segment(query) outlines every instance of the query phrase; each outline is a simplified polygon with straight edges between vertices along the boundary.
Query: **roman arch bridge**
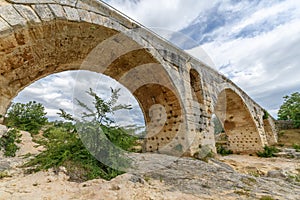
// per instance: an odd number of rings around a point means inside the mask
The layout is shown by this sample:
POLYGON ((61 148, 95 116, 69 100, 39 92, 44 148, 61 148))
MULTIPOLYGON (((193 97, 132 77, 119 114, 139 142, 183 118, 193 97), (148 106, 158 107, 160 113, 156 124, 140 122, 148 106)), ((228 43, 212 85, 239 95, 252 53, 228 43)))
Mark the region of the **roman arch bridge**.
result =
POLYGON ((228 139, 227 147, 236 152, 255 152, 262 149, 266 145, 276 143, 277 137, 273 119, 265 114, 264 109, 257 104, 245 93, 231 81, 216 71, 153 33, 124 15, 99 0, 0 0, 0 114, 5 114, 12 100, 22 89, 37 80, 54 73, 70 70, 88 70, 106 75, 116 80, 128 88, 138 101, 143 112, 147 128, 147 136, 145 140, 145 151, 186 155, 191 156, 207 147, 215 151, 215 143, 213 123, 211 119, 214 114, 221 120, 228 139))

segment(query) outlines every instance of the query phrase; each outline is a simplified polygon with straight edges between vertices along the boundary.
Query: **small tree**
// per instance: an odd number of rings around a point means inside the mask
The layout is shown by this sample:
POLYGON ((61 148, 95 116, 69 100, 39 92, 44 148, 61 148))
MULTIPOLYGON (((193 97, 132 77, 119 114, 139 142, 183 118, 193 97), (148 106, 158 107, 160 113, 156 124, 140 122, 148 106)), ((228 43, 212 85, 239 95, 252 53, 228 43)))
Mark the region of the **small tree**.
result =
POLYGON ((278 119, 281 120, 292 120, 294 123, 296 127, 300 127, 300 93, 298 92, 294 92, 296 93, 292 93, 289 97, 288 95, 283 97, 284 98, 284 102, 280 108, 279 112, 278 113, 278 119))
POLYGON ((109 115, 114 114, 116 111, 124 109, 131 109, 131 105, 117 104, 119 96, 120 89, 111 89, 111 97, 107 100, 105 100, 100 97, 90 88, 86 93, 93 98, 92 107, 89 107, 88 105, 77 99, 76 100, 78 105, 84 110, 79 118, 80 119, 75 118, 70 114, 69 114, 62 109, 60 109, 60 113, 56 113, 61 117, 74 122, 78 133, 86 148, 98 159, 105 164, 115 169, 122 170, 128 167, 130 163, 128 159, 124 157, 124 150, 130 150, 135 144, 137 138, 133 136, 128 134, 124 129, 117 126, 112 126, 113 121, 109 115))
POLYGON ((44 131, 43 136, 47 139, 39 141, 47 148, 24 166, 26 167, 34 167, 33 170, 38 171, 61 166, 66 167, 70 180, 77 181, 84 181, 100 177, 104 178, 108 180, 122 173, 126 169, 131 166, 131 160, 124 154, 125 150, 131 150, 131 147, 136 144, 136 138, 130 135, 122 128, 115 126, 111 126, 113 120, 109 118, 109 114, 112 114, 116 111, 122 109, 131 109, 130 105, 117 104, 120 89, 115 90, 111 89, 111 97, 107 100, 102 99, 91 89, 87 92, 93 99, 92 106, 88 105, 77 99, 78 104, 83 110, 78 119, 61 109, 58 114, 65 119, 73 122, 54 122, 53 125, 44 131))
POLYGON ((45 118, 46 113, 42 104, 40 103, 36 103, 35 101, 31 101, 25 104, 21 103, 14 103, 10 108, 5 119, 5 124, 10 127, 15 127, 22 130, 31 132, 32 133, 38 133, 42 126, 46 124, 47 120, 46 116, 45 118))

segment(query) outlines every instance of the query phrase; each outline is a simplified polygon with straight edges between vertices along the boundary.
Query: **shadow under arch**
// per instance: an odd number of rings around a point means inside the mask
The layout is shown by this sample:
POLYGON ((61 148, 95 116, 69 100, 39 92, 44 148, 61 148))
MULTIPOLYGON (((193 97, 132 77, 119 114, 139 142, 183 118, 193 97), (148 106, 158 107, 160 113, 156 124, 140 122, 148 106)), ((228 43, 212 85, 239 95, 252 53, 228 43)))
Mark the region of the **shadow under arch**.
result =
MULTIPOLYGON (((166 144, 169 138, 168 144, 176 140, 174 143, 185 143, 184 133, 183 129, 182 104, 175 86, 167 71, 151 53, 148 47, 144 47, 128 36, 116 30, 99 25, 92 24, 84 22, 74 22, 63 20, 56 20, 35 24, 31 24, 25 27, 16 29, 13 33, 0 36, 0 42, 2 44, 2 49, 6 54, 0 54, 0 58, 3 62, 0 65, 1 80, 0 101, 1 103, 0 114, 5 114, 12 99, 24 88, 35 81, 54 73, 71 70, 86 70, 107 75, 123 84, 133 94, 140 103, 143 110, 146 121, 149 123, 153 122, 146 113, 150 113, 153 105, 160 105, 164 107, 167 116, 160 130, 156 132, 155 143, 152 147, 157 152, 165 146, 171 149, 174 147, 166 144), (155 77, 150 82, 143 77, 155 77), (175 130, 169 126, 176 124, 175 130), (132 69, 141 69, 137 72, 132 69)), ((178 152, 182 154, 189 146, 181 145, 185 147, 178 152)))
POLYGON ((249 110, 243 100, 236 92, 231 89, 226 88, 218 96, 218 100, 215 109, 215 114, 219 119, 223 125, 227 140, 226 147, 236 153, 254 153, 258 151, 262 150, 263 146, 261 138, 255 123, 249 110))
POLYGON ((192 68, 190 71, 190 81, 192 96, 194 101, 198 102, 198 103, 203 105, 204 103, 204 98, 203 89, 201 81, 200 75, 196 70, 192 68))
POLYGON ((265 132, 268 145, 273 145, 277 143, 278 141, 278 137, 275 123, 274 122, 274 118, 273 120, 271 116, 269 116, 264 119, 263 120, 264 130, 265 132))

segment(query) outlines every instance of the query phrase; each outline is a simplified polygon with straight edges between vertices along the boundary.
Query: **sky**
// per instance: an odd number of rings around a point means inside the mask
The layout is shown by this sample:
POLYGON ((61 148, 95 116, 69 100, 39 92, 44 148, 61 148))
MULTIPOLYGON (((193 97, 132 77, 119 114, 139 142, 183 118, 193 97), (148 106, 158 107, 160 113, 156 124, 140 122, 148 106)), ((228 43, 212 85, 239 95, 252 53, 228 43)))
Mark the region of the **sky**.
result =
MULTIPOLYGON (((106 2, 140 23, 167 39, 217 70, 229 78, 240 87, 252 98, 268 111, 273 117, 277 117, 277 112, 283 101, 282 97, 293 92, 300 91, 300 5, 298 1, 292 0, 274 0, 270 1, 248 0, 217 0, 213 1, 191 0, 106 0, 106 2)), ((72 113, 74 94, 74 88, 78 87, 78 82, 87 84, 85 91, 90 87, 96 88, 104 98, 108 98, 111 84, 118 88, 122 86, 108 77, 90 72, 64 72, 59 74, 52 75, 38 81, 26 88, 15 98, 14 102, 26 102, 30 100, 35 100, 44 104, 50 119, 56 119, 57 108, 63 108, 72 113)), ((144 124, 142 113, 137 102, 126 89, 122 87, 121 103, 132 104, 133 110, 120 113, 118 121, 122 124, 128 124, 136 123, 140 125, 144 124)))

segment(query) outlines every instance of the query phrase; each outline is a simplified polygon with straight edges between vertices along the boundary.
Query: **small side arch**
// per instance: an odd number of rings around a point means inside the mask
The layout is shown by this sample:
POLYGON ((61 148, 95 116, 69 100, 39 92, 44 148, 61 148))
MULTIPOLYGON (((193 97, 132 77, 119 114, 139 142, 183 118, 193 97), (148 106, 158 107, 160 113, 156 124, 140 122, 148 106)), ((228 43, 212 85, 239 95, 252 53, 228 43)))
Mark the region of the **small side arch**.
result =
POLYGON ((231 150, 235 153, 253 153, 262 150, 263 144, 258 129, 250 112, 247 106, 243 100, 241 96, 231 89, 224 89, 218 96, 218 101, 215 108, 215 113, 221 121, 223 125, 225 132, 227 140, 227 148, 231 150))
POLYGON ((277 133, 273 119, 269 116, 267 118, 263 119, 264 129, 266 136, 266 140, 267 138, 268 145, 273 145, 277 143, 278 142, 278 138, 277 133))
POLYGON ((204 103, 203 90, 199 73, 194 69, 191 69, 190 72, 190 81, 192 96, 194 101, 198 102, 198 103, 203 105, 204 103))

